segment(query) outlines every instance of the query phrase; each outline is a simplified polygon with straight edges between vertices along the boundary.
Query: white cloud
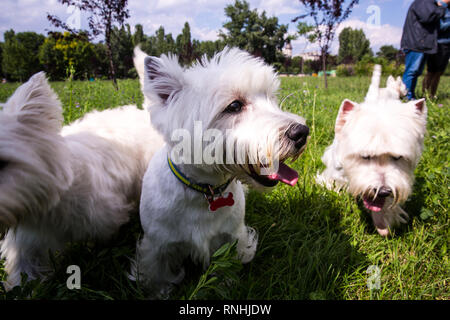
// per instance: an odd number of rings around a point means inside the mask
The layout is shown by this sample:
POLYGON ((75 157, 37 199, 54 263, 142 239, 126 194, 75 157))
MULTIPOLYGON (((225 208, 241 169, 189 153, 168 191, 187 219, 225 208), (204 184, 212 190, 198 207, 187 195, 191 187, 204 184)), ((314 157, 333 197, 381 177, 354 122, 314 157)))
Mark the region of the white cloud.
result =
MULTIPOLYGON (((167 33, 171 33, 175 36, 180 33, 186 21, 190 24, 193 38, 204 40, 215 40, 219 30, 226 19, 224 9, 228 4, 233 4, 235 0, 130 0, 128 6, 131 18, 126 21, 134 28, 134 24, 143 24, 145 34, 152 35, 160 26, 164 26, 167 33)), ((47 12, 57 16, 64 20, 68 18, 67 7, 62 5, 56 0, 2 0, 2 9, 0 13, 0 42, 3 37, 3 32, 11 28, 17 32, 28 31, 34 31, 45 34, 46 30, 54 30, 46 18, 47 12)), ((299 9, 299 2, 290 0, 249 0, 251 10, 257 8, 259 12, 266 11, 268 16, 292 15, 297 16, 299 9)), ((86 13, 82 13, 82 28, 87 28, 86 13)))
POLYGON ((219 30, 211 30, 208 28, 200 28, 193 26, 195 27, 191 28, 191 32, 193 36, 193 38, 203 41, 214 41, 219 39, 218 34, 219 34, 219 30))
POLYGON ((340 32, 346 27, 350 27, 354 29, 362 29, 369 40, 375 54, 381 46, 386 45, 392 45, 398 48, 400 47, 400 42, 402 34, 402 28, 393 26, 388 24, 384 24, 379 26, 374 26, 362 21, 358 20, 347 20, 340 25, 336 33, 336 40, 340 32))
POLYGON ((0 15, 0 40, 3 41, 3 32, 12 28, 17 32, 34 31, 39 33, 46 34, 46 29, 54 29, 47 19, 47 13, 56 15, 63 19, 70 16, 66 12, 66 8, 58 3, 54 0, 20 0, 16 1, 2 1, 0 15))
POLYGON ((178 11, 182 10, 182 11, 191 13, 201 11, 215 9, 219 9, 223 10, 226 4, 231 2, 228 0, 216 0, 212 1, 204 0, 153 0, 149 1, 135 0, 136 4, 138 1, 141 5, 145 5, 151 7, 157 10, 169 10, 167 9, 178 11), (185 10, 188 9, 188 11, 185 10))
POLYGON ((186 21, 192 24, 192 19, 187 16, 179 14, 173 14, 161 13, 159 14, 155 14, 151 16, 138 19, 133 18, 127 21, 130 25, 141 24, 143 25, 145 34, 149 35, 153 35, 160 26, 164 27, 166 33, 171 33, 175 36, 180 33, 186 21))
MULTIPOLYGON (((193 38, 201 40, 218 40, 218 32, 226 19, 224 12, 226 5, 233 4, 235 0, 129 0, 130 19, 126 22, 133 26, 139 23, 143 25, 145 34, 153 35, 160 26, 164 26, 166 32, 176 37, 182 31, 185 21, 189 22, 193 38)), ((69 17, 66 7, 61 5, 57 0, 2 0, 2 9, 0 13, 0 41, 3 40, 3 32, 11 28, 17 32, 28 31, 34 31, 46 34, 46 29, 54 29, 47 20, 46 12, 57 15, 63 20, 69 17)), ((344 27, 349 26, 353 28, 362 28, 369 39, 375 53, 381 45, 392 44, 398 48, 402 29, 386 24, 378 28, 371 27, 361 20, 353 19, 344 22, 338 30, 332 49, 333 54, 338 52, 338 34, 344 27)), ((266 11, 267 15, 281 17, 280 23, 289 23, 290 19, 300 14, 301 10, 300 2, 292 0, 249 0, 250 9, 257 8, 259 12, 266 11)), ((300 39, 293 41, 294 54, 312 50, 317 47, 307 43, 306 39, 300 39)), ((87 28, 85 20, 86 14, 82 13, 82 27, 87 28)), ((292 33, 296 32, 294 24, 290 24, 288 32, 292 33)), ((403 7, 407 5, 413 0, 402 0, 403 7)))
POLYGON ((180 5, 185 5, 190 2, 188 1, 190 0, 160 0, 158 1, 157 2, 155 8, 161 10, 173 9, 182 6, 180 5))
MULTIPOLYGON (((218 33, 223 24, 226 19, 224 12, 224 7, 235 2, 232 0, 213 0, 215 1, 201 0, 135 0, 129 2, 129 6, 131 18, 128 22, 133 26, 139 23, 143 25, 145 34, 152 35, 162 25, 167 33, 171 33, 175 36, 179 34, 184 26, 185 21, 189 22, 193 38, 201 40, 214 40, 218 39, 218 33)), ((298 15, 300 6, 298 1, 282 0, 249 0, 251 10, 257 8, 258 12, 266 11, 268 16, 276 16, 287 14, 294 16, 298 15)))
POLYGON ((131 25, 139 24, 143 25, 145 34, 149 35, 153 35, 160 26, 164 27, 166 33, 171 33, 175 37, 180 34, 184 26, 185 22, 188 22, 191 28, 191 33, 193 38, 201 40, 217 40, 218 29, 222 26, 224 7, 229 0, 217 0, 213 1, 201 0, 135 0, 129 2, 130 18, 127 22, 131 25))
MULTIPOLYGON (((376 53, 382 45, 392 45, 397 48, 399 48, 402 34, 402 28, 397 27, 387 24, 379 26, 374 26, 360 20, 353 19, 351 20, 347 20, 340 24, 335 34, 334 40, 331 46, 331 54, 338 54, 339 44, 339 33, 346 27, 350 27, 353 29, 361 29, 365 32, 366 38, 370 40, 370 45, 374 53, 376 53)), ((305 38, 300 38, 292 42, 294 54, 300 54, 305 52, 316 51, 319 49, 317 44, 308 43, 305 38)))
POLYGON ((284 14, 290 14, 294 17, 299 14, 300 6, 300 1, 278 0, 261 0, 259 1, 250 1, 251 8, 258 8, 259 12, 265 11, 270 16, 274 16, 272 15, 278 16, 284 14))

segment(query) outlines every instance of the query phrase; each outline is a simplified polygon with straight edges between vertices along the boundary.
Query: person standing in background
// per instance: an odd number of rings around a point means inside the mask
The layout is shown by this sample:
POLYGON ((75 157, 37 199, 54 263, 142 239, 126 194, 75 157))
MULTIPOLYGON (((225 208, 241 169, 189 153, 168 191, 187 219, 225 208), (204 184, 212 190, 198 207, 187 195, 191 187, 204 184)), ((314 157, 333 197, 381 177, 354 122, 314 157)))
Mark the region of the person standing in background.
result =
POLYGON ((438 31, 440 27, 440 21, 444 16, 447 10, 442 4, 449 4, 450 0, 440 0, 437 2, 434 0, 415 0, 411 5, 408 11, 403 30, 401 42, 401 47, 405 53, 405 71, 403 77, 403 81, 406 86, 408 91, 407 98, 411 100, 415 99, 415 90, 418 77, 422 74, 425 64, 428 55, 438 53, 438 48, 437 41, 438 31))
POLYGON ((438 1, 442 7, 446 8, 446 12, 444 17, 440 21, 440 28, 438 32, 437 42, 438 46, 438 53, 428 56, 427 63, 427 73, 423 81, 423 93, 428 92, 431 97, 435 97, 440 79, 440 78, 445 71, 447 67, 450 57, 450 11, 448 7, 448 4, 440 0, 438 1))

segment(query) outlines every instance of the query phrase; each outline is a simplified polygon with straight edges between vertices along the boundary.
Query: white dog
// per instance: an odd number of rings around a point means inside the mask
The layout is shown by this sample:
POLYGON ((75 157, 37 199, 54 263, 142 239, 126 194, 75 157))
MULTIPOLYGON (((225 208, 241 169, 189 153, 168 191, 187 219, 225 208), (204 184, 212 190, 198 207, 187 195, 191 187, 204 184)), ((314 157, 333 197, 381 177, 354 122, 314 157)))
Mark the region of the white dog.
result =
POLYGON ((298 181, 298 174, 282 162, 290 157, 298 157, 305 147, 309 130, 303 118, 280 110, 275 95, 279 82, 272 68, 256 58, 241 50, 227 48, 209 61, 205 59, 184 70, 174 56, 147 57, 139 49, 135 49, 135 64, 144 85, 143 92, 149 105, 152 123, 165 139, 166 144, 152 159, 145 174, 140 209, 140 214, 144 235, 138 246, 134 276, 148 287, 154 295, 164 296, 169 292, 172 284, 180 283, 184 276, 182 261, 189 257, 205 266, 209 264, 211 254, 226 242, 238 239, 237 247, 238 255, 243 263, 249 262, 254 256, 257 244, 257 233, 244 224, 245 200, 242 182, 258 187, 274 187, 279 180, 292 186, 298 181), (179 137, 183 137, 188 146, 180 151, 179 137))
POLYGON ((332 145, 327 148, 322 159, 327 168, 317 177, 316 181, 330 189, 338 190, 346 187, 352 195, 362 197, 364 205, 371 213, 373 221, 380 235, 387 236, 391 228, 401 222, 405 223, 408 216, 399 205, 406 201, 412 190, 414 175, 414 170, 421 156, 424 136, 426 129, 427 110, 424 99, 403 104, 397 97, 379 95, 379 87, 381 68, 376 66, 371 86, 365 100, 361 105, 346 99, 340 106, 335 126, 335 137, 332 145))
POLYGON ((9 289, 20 284, 22 272, 27 274, 29 279, 40 277, 49 269, 48 252, 63 249, 66 242, 89 239, 107 239, 127 221, 131 212, 137 211, 140 195, 142 179, 146 166, 154 151, 160 148, 163 142, 159 134, 151 130, 148 112, 129 106, 101 112, 93 112, 61 130, 62 120, 62 109, 59 101, 47 82, 45 74, 41 72, 19 87, 6 103, 0 114, 0 225, 9 229, 1 245, 1 257, 6 259, 5 266, 8 276, 5 287, 9 289))
MULTIPOLYGON (((380 88, 379 91, 379 99, 399 99, 403 97, 407 94, 407 89, 400 76, 395 79, 391 74, 387 79, 386 88, 380 88)), ((378 67, 375 67, 376 71, 378 67)), ((381 68, 380 71, 381 73, 381 68)))

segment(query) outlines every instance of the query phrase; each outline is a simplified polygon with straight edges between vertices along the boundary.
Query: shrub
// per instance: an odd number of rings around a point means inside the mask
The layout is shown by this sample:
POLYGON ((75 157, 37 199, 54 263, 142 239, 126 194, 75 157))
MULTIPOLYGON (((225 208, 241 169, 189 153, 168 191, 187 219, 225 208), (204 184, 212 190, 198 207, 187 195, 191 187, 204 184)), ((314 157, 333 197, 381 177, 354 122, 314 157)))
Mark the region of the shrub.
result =
POLYGON ((353 76, 355 75, 354 65, 352 64, 340 64, 342 65, 338 65, 336 69, 336 75, 340 77, 344 77, 353 76))
POLYGON ((404 64, 398 65, 394 62, 391 62, 383 66, 382 69, 383 75, 391 75, 395 77, 404 75, 403 74, 405 69, 405 65, 404 64))
POLYGON ((373 69, 375 64, 380 64, 382 67, 382 74, 385 76, 391 75, 395 77, 400 76, 404 73, 405 68, 403 64, 399 65, 395 61, 390 62, 384 58, 376 57, 378 58, 366 56, 355 65, 355 74, 359 76, 368 76, 372 75, 373 69))
POLYGON ((448 64, 446 69, 444 73, 444 75, 449 76, 450 76, 450 64, 448 64))

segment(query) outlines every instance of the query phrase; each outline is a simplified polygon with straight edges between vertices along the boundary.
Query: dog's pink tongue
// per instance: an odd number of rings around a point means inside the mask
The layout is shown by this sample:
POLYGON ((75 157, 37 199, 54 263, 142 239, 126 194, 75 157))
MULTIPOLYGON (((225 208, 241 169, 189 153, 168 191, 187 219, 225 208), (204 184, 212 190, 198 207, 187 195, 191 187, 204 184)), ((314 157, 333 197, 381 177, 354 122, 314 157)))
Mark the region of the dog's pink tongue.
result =
POLYGON ((385 198, 377 198, 374 200, 372 200, 366 197, 364 197, 363 200, 365 207, 369 210, 375 212, 379 212, 381 211, 383 207, 385 202, 385 198))
POLYGON ((268 176, 269 179, 274 180, 280 181, 291 186, 293 186, 297 183, 298 179, 298 173, 294 170, 292 169, 288 166, 283 163, 280 163, 279 166, 278 172, 272 174, 268 176))

